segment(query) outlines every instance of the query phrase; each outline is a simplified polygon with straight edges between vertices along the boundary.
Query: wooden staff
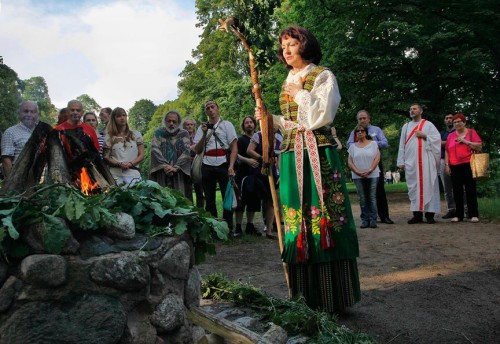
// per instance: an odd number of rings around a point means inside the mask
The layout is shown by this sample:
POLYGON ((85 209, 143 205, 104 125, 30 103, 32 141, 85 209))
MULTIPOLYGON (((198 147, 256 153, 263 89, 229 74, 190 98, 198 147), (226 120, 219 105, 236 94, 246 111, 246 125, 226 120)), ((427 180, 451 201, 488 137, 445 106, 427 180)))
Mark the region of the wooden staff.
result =
MULTIPOLYGON (((250 46, 235 24, 235 17, 230 17, 225 20, 219 19, 220 25, 219 29, 227 32, 231 32, 237 36, 241 41, 248 54, 251 76, 253 87, 252 92, 253 92, 257 108, 261 109, 262 118, 259 122, 262 133, 262 148, 263 152, 262 156, 263 160, 262 174, 268 176, 272 197, 275 218, 277 226, 280 254, 284 251, 283 234, 281 223, 281 211, 275 186, 270 160, 274 153, 274 141, 273 120, 272 116, 267 110, 261 96, 260 87, 258 79, 258 73, 255 67, 255 60, 250 46)), ((291 293, 288 271, 284 261, 283 266, 287 285, 290 297, 291 293)))

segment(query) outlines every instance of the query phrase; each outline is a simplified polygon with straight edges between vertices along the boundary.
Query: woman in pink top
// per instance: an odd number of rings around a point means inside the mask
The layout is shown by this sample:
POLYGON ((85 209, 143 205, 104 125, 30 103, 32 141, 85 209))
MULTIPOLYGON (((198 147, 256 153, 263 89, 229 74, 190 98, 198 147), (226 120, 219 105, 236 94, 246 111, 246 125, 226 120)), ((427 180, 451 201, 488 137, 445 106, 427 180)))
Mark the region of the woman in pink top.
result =
POLYGON ((463 190, 465 186, 466 198, 469 216, 472 222, 479 222, 478 215, 478 207, 476 187, 476 183, 472 176, 472 171, 470 166, 470 162, 472 151, 480 151, 482 147, 482 140, 474 129, 466 128, 466 120, 464 114, 455 114, 453 118, 453 123, 456 130, 448 135, 445 147, 445 170, 447 174, 451 175, 454 199, 456 203, 456 217, 452 218, 451 222, 458 222, 463 221, 464 216, 463 195, 463 190))

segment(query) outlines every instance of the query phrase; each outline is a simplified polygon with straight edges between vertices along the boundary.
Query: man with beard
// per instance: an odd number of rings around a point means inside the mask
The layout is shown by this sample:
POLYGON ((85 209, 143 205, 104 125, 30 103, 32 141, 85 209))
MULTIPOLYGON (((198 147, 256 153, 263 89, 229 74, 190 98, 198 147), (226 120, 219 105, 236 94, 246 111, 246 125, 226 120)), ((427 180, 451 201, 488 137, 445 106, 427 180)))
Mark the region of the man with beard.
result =
POLYGON ((406 180, 408 187, 408 193, 411 203, 411 209, 413 216, 408 222, 408 224, 422 223, 424 212, 428 224, 435 224, 434 215, 440 211, 440 201, 438 175, 438 170, 440 159, 441 136, 435 126, 429 121, 422 118, 423 108, 418 104, 412 104, 410 108, 410 116, 412 120, 408 123, 404 124, 401 133, 397 164, 399 168, 405 170, 406 174, 406 180))
POLYGON ((455 212, 456 208, 453 194, 453 190, 452 185, 451 176, 445 172, 445 147, 447 139, 449 134, 455 131, 453 123, 453 114, 447 114, 444 118, 445 129, 440 132, 441 138, 441 155, 440 172, 440 176, 444 191, 446 202, 447 200, 447 213, 441 218, 445 219, 449 219, 455 217, 455 212))
POLYGON ((39 112, 37 103, 33 101, 24 101, 20 104, 19 111, 19 115, 20 123, 8 128, 3 135, 1 142, 2 161, 4 176, 7 178, 15 162, 32 133, 38 122, 39 112))
POLYGON ((190 179, 190 169, 191 165, 189 133, 185 130, 180 128, 181 118, 180 114, 175 111, 168 111, 163 120, 162 127, 155 129, 151 143, 150 179, 162 185, 179 191, 192 202, 192 185, 190 179))
POLYGON ((260 199, 257 197, 246 197, 245 193, 242 187, 242 182, 249 174, 250 168, 255 168, 259 166, 259 161, 248 156, 247 151, 251 139, 255 131, 256 123, 255 118, 248 116, 243 119, 241 125, 241 129, 243 133, 238 139, 237 143, 238 149, 238 163, 235 179, 241 192, 241 205, 235 210, 236 225, 234 235, 239 237, 242 233, 242 224, 243 214, 246 208, 247 220, 245 230, 245 234, 258 234, 258 233, 253 223, 255 212, 260 211, 261 205, 260 199))

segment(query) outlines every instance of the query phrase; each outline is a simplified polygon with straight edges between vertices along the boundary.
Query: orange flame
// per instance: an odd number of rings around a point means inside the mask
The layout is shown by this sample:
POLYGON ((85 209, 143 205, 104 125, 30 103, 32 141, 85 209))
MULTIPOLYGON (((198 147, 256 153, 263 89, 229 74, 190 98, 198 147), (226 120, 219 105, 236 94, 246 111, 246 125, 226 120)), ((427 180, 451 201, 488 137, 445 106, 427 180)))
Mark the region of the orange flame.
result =
POLYGON ((93 183, 92 182, 90 177, 85 167, 82 167, 81 174, 80 173, 81 190, 86 196, 90 195, 91 191, 95 189, 98 185, 98 183, 97 182, 93 183))

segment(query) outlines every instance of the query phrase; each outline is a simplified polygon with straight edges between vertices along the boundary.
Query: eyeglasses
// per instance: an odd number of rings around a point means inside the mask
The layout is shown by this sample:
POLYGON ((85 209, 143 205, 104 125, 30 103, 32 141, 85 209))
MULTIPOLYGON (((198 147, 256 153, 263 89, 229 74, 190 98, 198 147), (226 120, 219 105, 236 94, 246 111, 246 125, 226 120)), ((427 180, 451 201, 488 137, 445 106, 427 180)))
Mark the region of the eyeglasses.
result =
POLYGON ((453 124, 456 124, 464 122, 461 120, 455 120, 457 121, 453 121, 453 124))
POLYGON ((355 130, 357 134, 359 132, 364 132, 366 131, 362 129, 359 129, 355 130))

